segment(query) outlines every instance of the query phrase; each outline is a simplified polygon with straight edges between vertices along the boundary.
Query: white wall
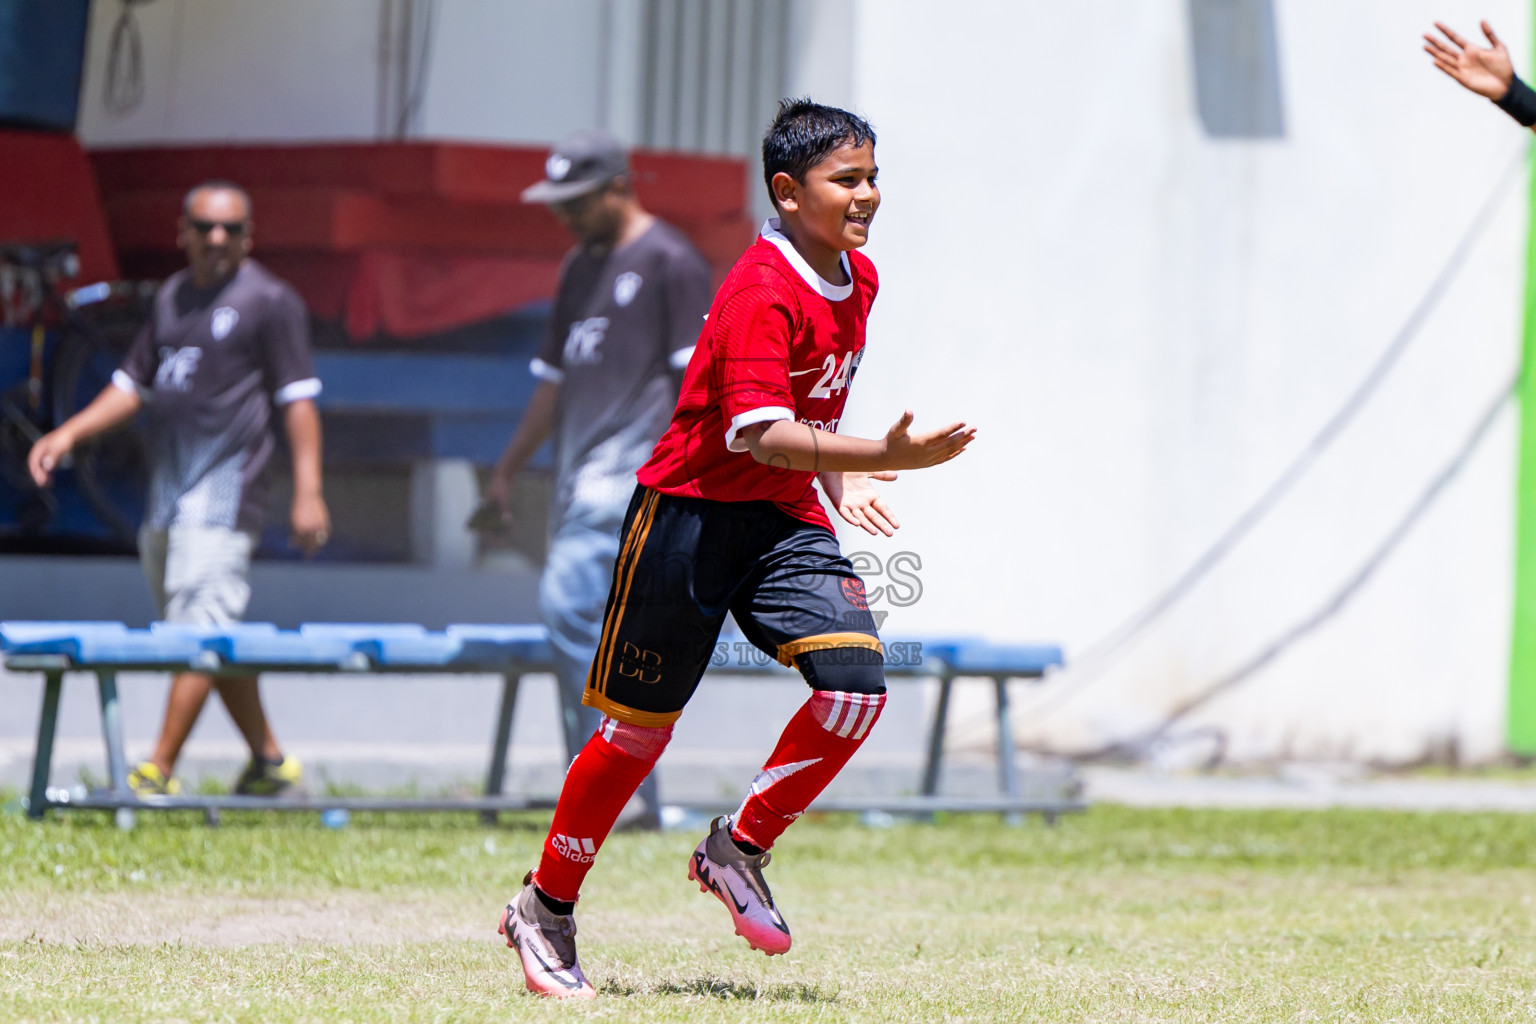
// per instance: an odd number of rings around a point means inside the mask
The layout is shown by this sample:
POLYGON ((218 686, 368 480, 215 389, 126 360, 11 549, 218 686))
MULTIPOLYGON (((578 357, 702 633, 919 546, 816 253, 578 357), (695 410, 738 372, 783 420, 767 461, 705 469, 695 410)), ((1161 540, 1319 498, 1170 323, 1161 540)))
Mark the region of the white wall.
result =
MULTIPOLYGON (((143 100, 127 114, 111 111, 102 94, 120 10, 119 0, 97 0, 92 11, 79 131, 88 146, 237 140, 363 139, 401 137, 544 144, 581 127, 601 125, 632 144, 752 154, 761 125, 774 106, 782 80, 784 0, 340 0, 159 0, 132 8, 143 53, 143 100), (649 35, 655 35, 656 61, 646 60, 649 35)), ((836 0, 824 9, 850 24, 852 0, 836 0)), ((811 54, 811 64, 836 68, 825 47, 811 54)))
MULTIPOLYGON (((398 122, 397 78, 401 55, 381 45, 381 0, 164 0, 134 7, 144 54, 144 100, 126 117, 109 113, 102 100, 112 34, 121 6, 116 0, 96 0, 92 12, 78 134, 88 146, 239 140, 363 139, 391 136, 398 122)), ((411 124, 410 136, 544 143, 579 127, 607 123, 625 137, 633 134, 632 83, 638 57, 633 44, 638 8, 623 0, 438 0, 436 25, 427 59, 421 108, 411 124)))
MULTIPOLYGON (((1209 140, 1196 117, 1187 2, 1124 0, 1022 5, 1002 0, 786 0, 785 89, 858 108, 877 124, 885 201, 870 248, 884 281, 847 429, 876 434, 907 405, 928 425, 959 416, 980 424, 981 440, 963 460, 890 487, 906 526, 892 543, 845 535, 848 549, 920 553, 925 594, 917 606, 892 610, 888 632, 945 630, 1060 641, 1078 655, 1175 577, 1271 482, 1340 404, 1400 327, 1524 137, 1506 117, 1437 74, 1419 49, 1418 34, 1439 16, 1469 30, 1489 16, 1528 69, 1529 5, 1515 0, 1362 0, 1348 5, 1275 0, 1286 133, 1275 141, 1209 140)), ((1378 542, 1453 450, 1516 360, 1526 214, 1520 187, 1378 399, 1274 516, 1110 674, 1078 692, 1084 675, 1068 671, 1041 693, 1066 695, 1048 716, 1021 711, 1022 734, 1042 744, 1080 748, 1145 728, 1327 599, 1378 542)), ((1469 757, 1490 757, 1501 745, 1512 549, 1514 418, 1508 414, 1460 480, 1350 607, 1247 684, 1194 719, 1226 730, 1235 756, 1412 758, 1449 735, 1469 757)), ((145 101, 126 117, 107 114, 101 102, 107 40, 120 5, 102 0, 94 8, 80 134, 91 146, 235 139, 372 138, 387 132, 393 58, 380 58, 380 0, 161 0, 135 8, 145 48, 145 101)), ((442 0, 415 135, 542 143, 591 122, 638 137, 644 8, 638 0, 442 0)))
POLYGON ((443 0, 421 131, 427 137, 545 143, 578 128, 604 123, 611 69, 604 59, 607 32, 601 0, 518 0, 443 0))
MULTIPOLYGON (((1343 5, 1276 3, 1287 136, 1273 141, 1207 140, 1195 114, 1186 5, 1122 0, 1050 5, 971 1, 942 7, 908 0, 860 0, 853 30, 851 103, 877 124, 884 199, 869 248, 883 283, 846 430, 876 434, 909 405, 925 425, 962 417, 981 426, 980 440, 962 460, 890 487, 906 527, 891 543, 844 534, 847 546, 921 554, 925 595, 915 607, 892 610, 888 631, 948 630, 1060 641, 1079 654, 1180 573, 1300 451, 1385 348, 1524 139, 1512 121, 1434 71, 1417 38, 1436 16, 1469 29, 1488 16, 1527 68, 1528 4, 1384 0, 1343 5)), ((1111 673, 1043 717, 1021 709, 1022 734, 1042 744, 1077 748, 1127 736, 1239 663, 1334 592, 1455 449, 1517 362, 1526 212, 1522 182, 1411 352, 1363 417, 1270 521, 1111 673)), ((1514 416, 1509 413, 1454 488, 1350 607, 1242 688, 1194 717, 1227 730, 1234 755, 1409 759, 1448 734, 1473 758, 1501 748, 1512 547, 1514 416)), ((1067 671, 1042 694, 1081 685, 1067 671)))
POLYGON ((78 133, 87 146, 236 139, 369 138, 375 134, 378 81, 378 0, 263 0, 259 5, 232 0, 161 0, 132 7, 143 46, 144 98, 128 115, 109 114, 102 100, 113 29, 122 5, 112 0, 97 0, 92 6, 78 133))

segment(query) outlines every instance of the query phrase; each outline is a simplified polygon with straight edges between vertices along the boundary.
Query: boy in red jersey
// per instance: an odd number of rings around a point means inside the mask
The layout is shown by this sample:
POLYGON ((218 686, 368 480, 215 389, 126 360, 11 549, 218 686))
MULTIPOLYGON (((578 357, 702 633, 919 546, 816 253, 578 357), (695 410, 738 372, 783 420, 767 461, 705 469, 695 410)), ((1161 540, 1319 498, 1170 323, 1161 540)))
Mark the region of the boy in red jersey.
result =
POLYGON ((736 814, 717 819, 690 859, 688 877, 721 900, 749 945, 770 955, 788 951, 791 936, 762 875, 772 843, 832 780, 865 739, 885 703, 882 651, 860 579, 842 555, 812 483, 816 480, 847 522, 888 536, 900 525, 869 481, 948 461, 966 448, 976 432, 961 423, 913 434, 909 411, 878 441, 837 435, 848 387, 863 353, 867 316, 878 287, 873 265, 859 253, 879 202, 872 128, 847 111, 798 100, 783 102, 762 143, 765 180, 780 214, 738 261, 717 293, 686 373, 674 419, 637 477, 598 649, 583 699, 606 717, 569 768, 540 863, 502 915, 499 929, 520 953, 528 989, 545 995, 591 997, 595 992, 577 964, 573 910, 581 882, 619 813, 658 759, 709 661, 728 612, 755 646, 802 673, 813 693, 788 725, 736 814))

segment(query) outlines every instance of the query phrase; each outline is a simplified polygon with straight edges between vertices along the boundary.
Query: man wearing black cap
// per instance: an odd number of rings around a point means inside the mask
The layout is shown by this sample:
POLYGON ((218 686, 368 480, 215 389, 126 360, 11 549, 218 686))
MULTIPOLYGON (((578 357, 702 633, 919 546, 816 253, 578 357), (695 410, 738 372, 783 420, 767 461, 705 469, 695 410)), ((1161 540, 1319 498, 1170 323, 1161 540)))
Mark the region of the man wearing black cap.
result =
MULTIPOLYGON (((488 485, 486 498, 506 516, 513 479, 551 433, 555 436, 556 472, 550 519, 551 536, 540 588, 541 613, 549 628, 557 664, 568 755, 573 757, 599 725, 601 714, 581 702, 587 674, 596 650, 619 544, 619 534, 638 470, 671 420, 679 384, 712 299, 709 266, 681 233, 644 210, 636 198, 626 153, 617 141, 599 130, 578 131, 555 147, 546 161, 546 178, 522 192, 523 201, 546 204, 578 243, 565 257, 545 345, 530 367, 539 384, 488 485)), ((653 778, 642 789, 649 825, 657 824, 658 802, 653 778)))

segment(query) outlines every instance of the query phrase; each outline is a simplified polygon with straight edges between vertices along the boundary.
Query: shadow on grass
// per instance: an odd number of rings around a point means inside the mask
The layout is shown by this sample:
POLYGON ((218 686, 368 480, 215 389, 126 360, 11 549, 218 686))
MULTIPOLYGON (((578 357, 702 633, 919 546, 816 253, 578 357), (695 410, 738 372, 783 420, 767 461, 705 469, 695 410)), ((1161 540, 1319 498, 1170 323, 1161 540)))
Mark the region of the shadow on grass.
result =
POLYGON ((691 980, 664 981, 653 985, 637 986, 607 981, 599 986, 600 994, 626 996, 658 994, 663 995, 707 996, 724 1001, 755 1001, 818 1004, 834 1003, 838 997, 837 991, 827 992, 817 985, 788 983, 761 986, 711 977, 704 977, 691 980))

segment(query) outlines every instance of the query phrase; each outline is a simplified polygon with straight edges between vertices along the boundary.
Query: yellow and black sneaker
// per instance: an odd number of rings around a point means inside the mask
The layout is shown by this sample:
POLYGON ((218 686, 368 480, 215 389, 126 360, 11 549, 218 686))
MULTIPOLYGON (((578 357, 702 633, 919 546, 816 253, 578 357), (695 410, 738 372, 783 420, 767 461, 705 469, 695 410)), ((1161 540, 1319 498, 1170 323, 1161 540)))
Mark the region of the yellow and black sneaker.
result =
POLYGON ((176 795, 180 793, 180 782, 176 777, 165 777, 155 763, 148 761, 143 761, 130 771, 127 779, 129 788, 136 796, 141 797, 176 795))
POLYGON ((235 795, 266 797, 297 796, 302 795, 302 767, 294 757, 283 756, 278 762, 254 757, 237 781, 234 790, 235 795))

